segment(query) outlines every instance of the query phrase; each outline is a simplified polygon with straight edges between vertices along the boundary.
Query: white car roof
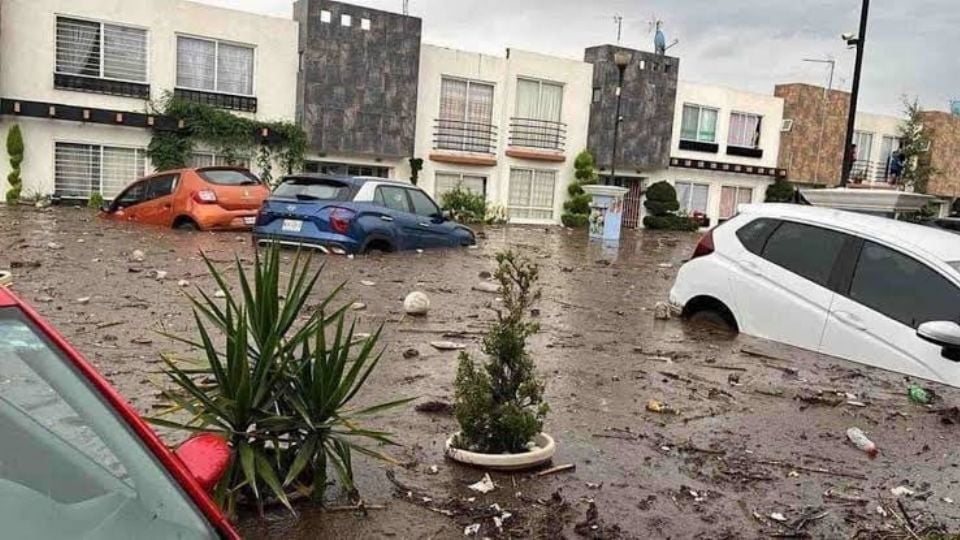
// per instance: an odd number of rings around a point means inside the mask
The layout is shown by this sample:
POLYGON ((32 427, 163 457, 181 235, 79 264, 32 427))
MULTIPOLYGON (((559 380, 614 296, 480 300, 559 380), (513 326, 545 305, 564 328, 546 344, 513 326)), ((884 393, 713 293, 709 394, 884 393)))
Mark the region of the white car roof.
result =
POLYGON ((960 261, 960 235, 935 228, 909 223, 888 218, 829 208, 790 204, 765 203, 739 206, 740 214, 787 219, 841 229, 862 237, 870 238, 893 245, 899 245, 923 252, 936 259, 946 262, 960 261))

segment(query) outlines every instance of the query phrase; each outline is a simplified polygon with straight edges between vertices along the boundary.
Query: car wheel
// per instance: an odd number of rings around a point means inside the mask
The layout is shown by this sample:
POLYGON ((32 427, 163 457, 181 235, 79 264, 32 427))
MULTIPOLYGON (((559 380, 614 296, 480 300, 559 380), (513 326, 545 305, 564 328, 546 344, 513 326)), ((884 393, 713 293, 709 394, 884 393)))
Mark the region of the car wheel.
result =
POLYGON ((173 227, 175 230, 186 231, 196 231, 200 230, 198 225, 193 221, 189 219, 179 220, 173 227))
POLYGON ((688 317, 688 321, 695 325, 699 325, 733 331, 737 329, 731 322, 728 315, 716 310, 706 309, 697 312, 688 317))

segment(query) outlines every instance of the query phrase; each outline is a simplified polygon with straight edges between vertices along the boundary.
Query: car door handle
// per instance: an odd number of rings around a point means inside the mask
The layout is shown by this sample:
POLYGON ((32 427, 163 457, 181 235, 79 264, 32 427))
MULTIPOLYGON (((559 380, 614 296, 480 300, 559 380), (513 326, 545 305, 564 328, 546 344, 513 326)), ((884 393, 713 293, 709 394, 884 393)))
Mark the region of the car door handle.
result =
POLYGON ((428 228, 432 225, 428 222, 421 222, 418 224, 422 227, 428 228))
POLYGON ((867 327, 860 318, 848 312, 842 311, 834 312, 834 316, 839 320, 860 331, 866 331, 867 327))
POLYGON ((741 260, 740 263, 741 267, 746 271, 753 274, 761 274, 762 272, 758 265, 752 261, 746 260, 741 260))
POLYGON ((382 215, 380 218, 382 221, 391 222, 395 221, 393 220, 395 219, 389 216, 382 215))

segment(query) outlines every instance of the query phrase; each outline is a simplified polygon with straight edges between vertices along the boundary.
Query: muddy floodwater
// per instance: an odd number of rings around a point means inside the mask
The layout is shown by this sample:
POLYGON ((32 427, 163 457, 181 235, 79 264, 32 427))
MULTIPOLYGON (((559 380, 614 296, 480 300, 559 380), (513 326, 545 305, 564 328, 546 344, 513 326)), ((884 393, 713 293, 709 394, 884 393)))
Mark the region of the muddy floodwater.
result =
MULTIPOLYGON (((363 332, 384 324, 384 359, 361 393, 360 405, 416 395, 414 404, 370 419, 369 427, 392 431, 403 446, 387 450, 406 466, 390 466, 355 457, 357 484, 369 510, 365 514, 300 507, 298 518, 281 511, 243 518, 239 527, 248 538, 464 538, 465 529, 478 523, 477 537, 526 538, 759 538, 770 537, 869 538, 938 526, 960 532, 960 428, 944 410, 960 405, 960 394, 954 389, 713 329, 653 319, 654 304, 665 299, 676 272, 698 241, 695 234, 627 232, 618 249, 587 243, 584 232, 554 228, 506 227, 485 229, 479 248, 347 258, 317 258, 326 264, 316 298, 346 281, 342 301, 367 304, 354 314, 363 332), (493 272, 495 252, 510 246, 541 265, 543 297, 537 314, 543 330, 529 344, 545 382, 550 411, 545 428, 559 443, 554 465, 575 464, 575 470, 543 476, 491 474, 497 489, 482 495, 466 488, 484 473, 445 461, 441 448, 457 424, 449 414, 416 412, 416 403, 451 401, 457 353, 436 351, 428 343, 439 340, 459 342, 476 355, 497 295, 473 290, 481 272, 493 272), (426 318, 403 317, 402 300, 413 289, 428 293, 433 307, 426 318), (845 431, 859 426, 881 449, 874 460, 847 442, 845 431), (917 381, 942 398, 928 407, 909 402, 906 389, 917 381), (650 399, 666 404, 673 413, 647 411, 650 399)), ((201 249, 223 269, 237 257, 248 266, 253 255, 249 234, 184 233, 103 222, 84 209, 0 209, 0 268, 14 271, 13 289, 53 323, 143 414, 155 411, 159 386, 168 384, 160 372, 159 353, 184 351, 157 331, 193 335, 192 314, 185 293, 198 287, 211 294, 217 289, 198 256, 201 249), (145 252, 143 262, 130 261, 133 250, 145 252)), ((160 431, 173 444, 183 435, 160 431)))

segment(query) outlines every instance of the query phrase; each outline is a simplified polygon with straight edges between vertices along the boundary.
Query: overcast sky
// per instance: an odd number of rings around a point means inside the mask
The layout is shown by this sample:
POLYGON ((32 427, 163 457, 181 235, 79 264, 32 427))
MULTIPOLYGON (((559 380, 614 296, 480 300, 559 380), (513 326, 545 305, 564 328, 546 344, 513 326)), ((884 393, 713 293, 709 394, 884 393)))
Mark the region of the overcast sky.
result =
MULTIPOLYGON (((655 16, 663 21, 668 41, 681 40, 668 53, 681 57, 681 79, 770 93, 776 83, 803 82, 826 85, 829 68, 825 65, 806 63, 801 59, 833 57, 837 63, 834 87, 850 89, 854 55, 840 39, 840 33, 857 31, 861 0, 410 0, 410 13, 423 19, 423 40, 428 43, 500 55, 509 47, 580 59, 586 46, 616 42, 615 14, 623 15, 623 45, 652 51, 653 36, 648 23, 655 16)), ((902 95, 919 98, 924 108, 947 110, 949 99, 960 99, 960 0, 872 0, 859 108, 870 112, 898 114, 902 95)), ((206 3, 274 15, 290 17, 292 0, 199 0, 206 3)), ((356 4, 397 12, 402 10, 402 0, 352 0, 356 4)))

